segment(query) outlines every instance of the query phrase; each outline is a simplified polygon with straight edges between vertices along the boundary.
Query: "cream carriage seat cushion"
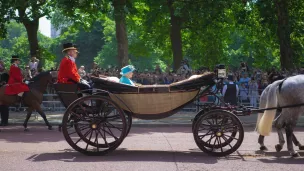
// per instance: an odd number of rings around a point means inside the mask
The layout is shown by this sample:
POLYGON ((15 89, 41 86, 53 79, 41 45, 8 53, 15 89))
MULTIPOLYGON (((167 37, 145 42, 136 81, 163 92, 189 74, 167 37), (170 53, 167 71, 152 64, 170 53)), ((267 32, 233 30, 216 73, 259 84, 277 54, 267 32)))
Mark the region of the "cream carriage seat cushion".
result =
POLYGON ((120 79, 117 77, 107 77, 106 80, 108 81, 115 82, 119 83, 120 79))

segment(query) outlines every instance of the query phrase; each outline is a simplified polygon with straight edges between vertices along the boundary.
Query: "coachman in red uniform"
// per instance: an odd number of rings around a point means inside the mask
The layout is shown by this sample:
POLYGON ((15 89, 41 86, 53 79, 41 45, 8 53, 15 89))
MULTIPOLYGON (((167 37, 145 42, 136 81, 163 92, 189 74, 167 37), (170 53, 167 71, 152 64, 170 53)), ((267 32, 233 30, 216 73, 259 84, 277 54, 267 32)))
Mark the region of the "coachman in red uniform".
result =
POLYGON ((85 80, 81 79, 80 75, 79 75, 77 67, 75 61, 77 57, 78 53, 77 47, 71 43, 65 43, 67 44, 63 44, 63 51, 61 52, 65 53, 65 56, 61 61, 59 68, 58 75, 58 83, 72 84, 74 83, 75 84, 76 83, 81 90, 90 89, 90 85, 85 80))
POLYGON ((5 94, 8 95, 17 95, 21 98, 22 97, 24 92, 29 91, 29 87, 23 82, 23 78, 21 70, 18 66, 20 63, 19 57, 17 56, 12 56, 11 62, 12 64, 10 68, 9 75, 9 79, 7 85, 5 89, 5 94))

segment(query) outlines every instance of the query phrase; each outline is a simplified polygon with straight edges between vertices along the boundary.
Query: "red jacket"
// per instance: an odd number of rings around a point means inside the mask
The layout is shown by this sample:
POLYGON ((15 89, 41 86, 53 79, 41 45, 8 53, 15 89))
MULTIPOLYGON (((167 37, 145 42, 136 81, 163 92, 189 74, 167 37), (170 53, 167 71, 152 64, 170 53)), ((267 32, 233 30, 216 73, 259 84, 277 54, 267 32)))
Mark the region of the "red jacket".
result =
POLYGON ((81 77, 80 76, 78 72, 76 64, 70 59, 67 56, 63 58, 60 64, 58 75, 58 83, 74 83, 71 81, 68 80, 70 79, 76 81, 74 82, 79 82, 81 77))
POLYGON ((8 84, 5 89, 5 94, 8 95, 15 95, 20 93, 23 92, 29 91, 29 87, 24 83, 23 82, 23 77, 21 71, 21 69, 17 66, 13 64, 12 64, 10 68, 9 75, 9 77, 8 84))

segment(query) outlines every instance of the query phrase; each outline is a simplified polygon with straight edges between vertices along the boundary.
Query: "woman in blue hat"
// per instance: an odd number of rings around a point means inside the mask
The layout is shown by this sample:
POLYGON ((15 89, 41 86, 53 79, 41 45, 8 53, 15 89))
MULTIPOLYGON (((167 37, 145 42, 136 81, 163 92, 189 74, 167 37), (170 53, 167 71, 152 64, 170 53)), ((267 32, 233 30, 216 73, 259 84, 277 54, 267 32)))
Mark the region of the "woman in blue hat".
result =
POLYGON ((126 66, 122 68, 120 74, 123 76, 120 79, 120 83, 126 84, 130 85, 135 86, 135 85, 131 79, 133 75, 133 71, 135 70, 134 66, 130 65, 129 65, 127 66, 126 66))

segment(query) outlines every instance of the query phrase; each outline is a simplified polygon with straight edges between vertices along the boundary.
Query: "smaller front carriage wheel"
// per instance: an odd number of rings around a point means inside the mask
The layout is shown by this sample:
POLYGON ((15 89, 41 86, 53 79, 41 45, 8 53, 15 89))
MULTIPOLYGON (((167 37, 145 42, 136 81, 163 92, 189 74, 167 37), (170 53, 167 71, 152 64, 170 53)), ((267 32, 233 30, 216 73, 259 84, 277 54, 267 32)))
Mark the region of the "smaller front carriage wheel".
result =
POLYGON ((202 115, 196 122, 194 126, 193 133, 195 141, 198 147, 203 151, 208 154, 216 156, 225 156, 230 154, 236 151, 241 145, 243 141, 244 136, 244 132, 243 127, 239 119, 232 113, 227 111, 221 110, 213 110, 202 115))
POLYGON ((103 155, 116 149, 122 142, 126 135, 127 131, 127 125, 125 115, 121 108, 114 102, 110 98, 93 95, 94 96, 87 96, 80 98, 75 101, 69 106, 64 114, 62 122, 62 131, 66 140, 71 147, 77 151, 87 155, 103 155))

